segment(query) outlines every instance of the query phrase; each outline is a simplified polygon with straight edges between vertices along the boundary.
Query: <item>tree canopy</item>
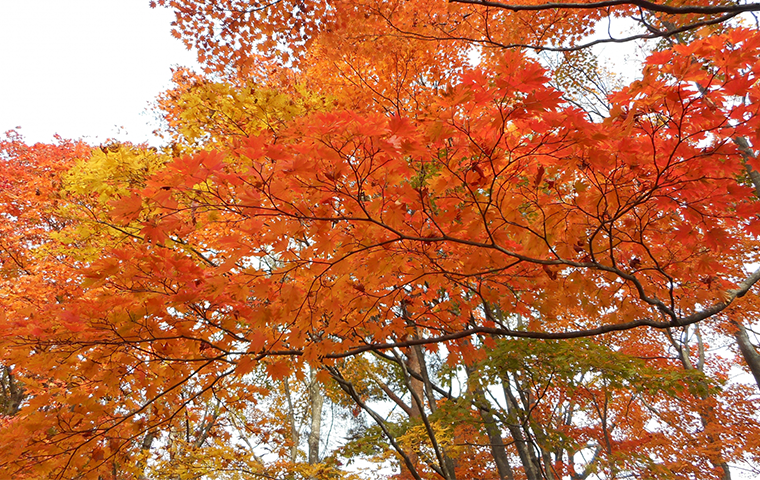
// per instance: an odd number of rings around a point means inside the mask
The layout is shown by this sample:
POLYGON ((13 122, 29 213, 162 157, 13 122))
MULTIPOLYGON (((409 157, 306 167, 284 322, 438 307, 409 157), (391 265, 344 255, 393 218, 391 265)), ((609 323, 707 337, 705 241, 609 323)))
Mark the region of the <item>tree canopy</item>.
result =
POLYGON ((470 479, 712 478, 726 480, 760 474, 760 355, 757 348, 760 229, 760 103, 760 36, 752 2, 612 1, 567 3, 418 0, 254 1, 157 0, 153 6, 176 11, 173 34, 197 51, 204 72, 176 69, 173 86, 156 100, 165 147, 111 143, 95 146, 66 140, 29 146, 12 131, 0 145, 0 302, 0 473, 18 479, 470 479), (634 81, 624 84, 596 55, 593 45, 636 42, 648 53, 634 81))

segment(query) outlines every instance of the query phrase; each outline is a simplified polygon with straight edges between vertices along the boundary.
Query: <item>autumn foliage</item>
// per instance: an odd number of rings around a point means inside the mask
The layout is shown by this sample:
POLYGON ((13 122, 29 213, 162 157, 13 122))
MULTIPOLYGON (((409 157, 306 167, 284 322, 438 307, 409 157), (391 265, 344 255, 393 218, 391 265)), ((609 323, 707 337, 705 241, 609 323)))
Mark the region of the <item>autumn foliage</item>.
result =
POLYGON ((0 146, 1 271, 0 284, 0 473, 8 478, 179 479, 454 479, 741 478, 741 472, 760 473, 760 355, 757 350, 760 165, 756 152, 760 129, 760 34, 744 14, 760 10, 758 4, 719 2, 584 2, 566 5, 472 1, 281 2, 168 0, 155 2, 176 12, 175 35, 197 50, 205 73, 176 69, 173 85, 155 105, 165 122, 163 149, 114 143, 91 147, 75 142, 28 146, 13 133, 0 146), (649 53, 635 81, 616 87, 589 44, 638 40, 649 53), (622 37, 591 40, 595 27, 627 19, 634 27, 622 37))

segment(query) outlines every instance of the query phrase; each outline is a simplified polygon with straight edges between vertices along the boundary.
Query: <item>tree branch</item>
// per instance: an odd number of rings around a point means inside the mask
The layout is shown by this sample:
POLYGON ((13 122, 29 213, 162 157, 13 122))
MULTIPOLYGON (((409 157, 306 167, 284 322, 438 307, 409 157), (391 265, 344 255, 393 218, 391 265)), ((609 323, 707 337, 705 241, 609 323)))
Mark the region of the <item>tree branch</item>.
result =
POLYGON ((535 5, 519 4, 512 4, 501 2, 485 0, 449 0, 449 2, 498 8, 510 11, 535 11, 567 9, 581 10, 605 8, 619 6, 635 6, 648 11, 677 15, 684 14, 720 14, 731 13, 736 14, 755 11, 760 11, 760 4, 752 3, 742 5, 738 4, 702 6, 696 5, 675 6, 658 4, 644 0, 608 0, 596 2, 580 3, 549 2, 535 5))

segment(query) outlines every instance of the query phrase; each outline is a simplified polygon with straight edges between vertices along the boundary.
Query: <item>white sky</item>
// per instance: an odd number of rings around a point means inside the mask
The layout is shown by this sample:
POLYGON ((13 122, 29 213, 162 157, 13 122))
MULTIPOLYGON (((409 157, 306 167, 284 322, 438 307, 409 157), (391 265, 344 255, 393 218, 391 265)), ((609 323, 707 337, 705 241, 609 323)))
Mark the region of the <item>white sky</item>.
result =
POLYGON ((171 12, 164 9, 149 9, 148 0, 0 0, 0 134, 17 126, 29 143, 51 141, 56 133, 66 138, 82 138, 95 145, 110 138, 138 143, 146 141, 157 143, 151 135, 158 124, 146 110, 150 102, 162 91, 169 87, 172 65, 195 66, 195 56, 170 34, 171 12))

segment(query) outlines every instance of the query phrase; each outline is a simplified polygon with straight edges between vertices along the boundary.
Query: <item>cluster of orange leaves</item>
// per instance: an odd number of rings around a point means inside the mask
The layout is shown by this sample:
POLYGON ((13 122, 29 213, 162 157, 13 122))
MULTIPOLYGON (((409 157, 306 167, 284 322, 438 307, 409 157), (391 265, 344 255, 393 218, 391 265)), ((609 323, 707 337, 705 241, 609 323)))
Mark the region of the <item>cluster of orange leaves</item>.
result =
MULTIPOLYGON (((159 168, 136 169, 97 194, 75 189, 74 161, 97 154, 78 143, 27 146, 13 135, 2 144, 3 179, 0 183, 2 270, 1 361, 25 387, 25 400, 1 420, 0 470, 21 478, 139 478, 146 467, 140 448, 146 435, 161 434, 182 416, 206 426, 203 405, 216 401, 232 412, 265 400, 273 382, 319 368, 321 380, 364 353, 424 345, 454 368, 478 365, 498 378, 497 351, 505 338, 564 339, 622 332, 603 341, 612 353, 655 358, 647 369, 679 370, 657 329, 689 332, 689 326, 708 322, 717 338, 730 338, 734 316, 756 319, 755 275, 746 270, 756 258, 760 208, 747 169, 760 171, 760 162, 737 145, 737 137, 756 145, 760 129, 760 36, 753 30, 726 27, 650 55, 639 80, 609 97, 610 115, 598 123, 568 103, 539 62, 521 51, 483 48, 478 65, 472 65, 473 47, 575 41, 592 31, 596 19, 633 12, 633 8, 515 12, 464 2, 281 2, 158 0, 178 13, 174 33, 200 52, 200 60, 233 87, 208 91, 209 79, 180 71, 176 88, 160 99, 174 141, 159 168)), ((603 465, 653 475, 715 475, 721 462, 757 457, 758 425, 745 387, 727 387, 721 399, 686 387, 678 391, 687 406, 665 404, 662 394, 644 386, 651 373, 638 375, 639 386, 609 398, 610 386, 572 386, 572 371, 532 406, 531 421, 556 426, 555 437, 579 445, 606 442, 603 465), (582 405, 590 414, 578 424, 559 425, 552 404, 582 405), (619 438, 610 439, 600 405, 617 413, 619 438), (648 407, 669 427, 653 433, 643 431, 653 418, 648 407), (687 410, 703 421, 677 419, 687 410)), ((490 477, 467 454, 489 457, 487 450, 459 447, 484 441, 471 419, 459 429, 443 424, 406 432, 422 458, 429 447, 411 433, 438 437, 452 436, 442 447, 459 456, 458 475, 490 477)), ((132 158, 119 146, 101 151, 106 158, 132 158)), ((721 380, 728 368, 716 359, 708 372, 721 380)), ((555 463, 560 476, 576 474, 572 462, 555 463)), ((588 372, 614 370, 589 359, 588 372)), ((334 479, 335 468, 326 468, 316 475, 334 479)), ((274 431, 255 434, 268 439, 283 435, 274 431)), ((214 468, 232 468, 232 457, 214 468)), ((540 369, 541 359, 521 363, 540 369)), ((435 468, 419 470, 433 479, 435 468)), ((474 407, 462 418, 480 415, 474 407)))

